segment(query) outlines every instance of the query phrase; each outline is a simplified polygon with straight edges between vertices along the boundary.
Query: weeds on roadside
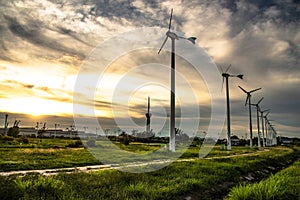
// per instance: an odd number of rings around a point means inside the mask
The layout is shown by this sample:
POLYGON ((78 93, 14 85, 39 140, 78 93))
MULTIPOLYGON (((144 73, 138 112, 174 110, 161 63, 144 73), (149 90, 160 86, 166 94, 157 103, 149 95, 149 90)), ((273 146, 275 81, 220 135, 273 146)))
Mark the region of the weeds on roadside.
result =
POLYGON ((274 199, 279 200, 283 200, 300 199, 300 160, 298 160, 293 166, 289 167, 278 173, 269 177, 269 178, 258 183, 250 184, 241 184, 233 188, 230 192, 228 196, 228 200, 268 200, 272 200, 274 199))

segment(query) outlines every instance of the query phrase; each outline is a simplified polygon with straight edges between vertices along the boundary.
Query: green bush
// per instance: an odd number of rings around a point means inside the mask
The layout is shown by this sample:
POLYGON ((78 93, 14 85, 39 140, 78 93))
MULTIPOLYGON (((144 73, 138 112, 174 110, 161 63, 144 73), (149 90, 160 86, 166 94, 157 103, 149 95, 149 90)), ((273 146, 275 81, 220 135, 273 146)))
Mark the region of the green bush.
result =
POLYGON ((15 139, 13 137, 9 136, 5 136, 7 135, 3 136, 2 139, 1 137, 2 141, 13 141, 15 139))
POLYGON ((83 144, 81 140, 76 140, 76 141, 71 143, 67 145, 66 146, 66 147, 75 148, 79 148, 83 147, 83 144))
POLYGON ((19 137, 17 141, 24 144, 29 144, 29 139, 25 136, 21 136, 20 139, 19 137))
POLYGON ((8 130, 7 134, 8 136, 17 137, 19 133, 19 127, 17 126, 13 126, 15 127, 10 127, 8 130))

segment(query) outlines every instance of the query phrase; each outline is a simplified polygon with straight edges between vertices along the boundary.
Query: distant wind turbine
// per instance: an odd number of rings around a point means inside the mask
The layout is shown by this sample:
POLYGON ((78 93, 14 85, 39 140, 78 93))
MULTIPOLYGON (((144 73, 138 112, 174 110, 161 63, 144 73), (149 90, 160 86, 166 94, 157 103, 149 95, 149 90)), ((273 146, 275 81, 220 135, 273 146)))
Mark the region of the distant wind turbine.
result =
POLYGON ((264 116, 265 126, 266 140, 266 146, 268 146, 268 126, 267 126, 269 122, 268 123, 268 119, 267 116, 268 116, 270 112, 269 112, 264 116))
POLYGON ((252 93, 261 89, 262 88, 258 88, 250 91, 246 91, 245 89, 240 86, 238 86, 241 90, 247 94, 246 100, 245 102, 245 106, 246 106, 248 102, 249 108, 249 120, 250 136, 250 148, 254 147, 253 146, 252 129, 252 122, 251 107, 251 93, 252 93))
POLYGON ((273 135, 272 137, 273 131, 272 133, 271 123, 270 122, 274 120, 267 119, 268 130, 267 134, 268 132, 268 137, 266 138, 268 138, 267 142, 268 146, 272 146, 272 139, 273 135))
POLYGON ((226 80, 226 89, 227 107, 227 150, 231 150, 231 131, 230 114, 230 106, 229 89, 229 80, 228 82, 229 77, 237 77, 241 79, 243 79, 243 75, 242 74, 236 75, 232 75, 226 72, 230 71, 229 70, 231 66, 230 64, 225 71, 224 73, 221 67, 220 68, 222 72, 223 81, 222 85, 222 89, 223 91, 224 79, 226 80))
POLYGON ((159 54, 164 46, 168 39, 169 38, 170 38, 172 43, 171 62, 171 93, 170 108, 171 106, 170 113, 170 143, 169 147, 170 151, 175 152, 175 40, 184 39, 188 40, 194 44, 195 44, 196 37, 191 37, 187 38, 179 36, 175 33, 170 30, 172 21, 173 9, 171 9, 171 12, 169 21, 168 30, 166 33, 166 37, 162 44, 161 48, 159 49, 158 54, 159 54))
POLYGON ((272 135, 271 142, 272 140, 272 145, 277 145, 277 133, 275 129, 274 128, 275 125, 274 124, 270 124, 270 128, 272 129, 272 135))
POLYGON ((256 107, 257 115, 257 125, 258 133, 257 131, 258 137, 258 147, 261 147, 260 136, 260 128, 259 117, 259 113, 260 109, 259 105, 264 98, 263 96, 256 104, 251 104, 251 105, 256 107))
POLYGON ((270 123, 270 121, 275 121, 273 120, 268 119, 269 131, 270 129, 268 136, 269 134, 269 144, 270 146, 277 145, 277 133, 275 129, 274 128, 275 125, 270 123))
POLYGON ((264 110, 262 112, 261 108, 260 111, 259 111, 261 115, 261 117, 259 118, 261 118, 262 132, 263 146, 264 148, 266 146, 265 141, 265 131, 264 126, 265 128, 264 122, 264 118, 263 113, 266 112, 270 111, 270 109, 264 110))

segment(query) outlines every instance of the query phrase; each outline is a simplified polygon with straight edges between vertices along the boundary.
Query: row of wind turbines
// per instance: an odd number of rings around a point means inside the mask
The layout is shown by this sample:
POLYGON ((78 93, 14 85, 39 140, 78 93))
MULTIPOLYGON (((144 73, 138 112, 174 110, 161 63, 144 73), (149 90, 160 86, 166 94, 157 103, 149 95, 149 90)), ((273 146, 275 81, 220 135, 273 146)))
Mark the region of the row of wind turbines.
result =
MULTIPOLYGON (((251 103, 252 92, 253 93, 263 88, 259 88, 248 91, 243 88, 244 87, 238 86, 246 95, 245 107, 246 106, 248 105, 249 111, 248 110, 249 118, 250 141, 250 148, 254 147, 253 146, 253 140, 252 117, 252 111, 251 106, 255 106, 256 107, 257 117, 257 129, 258 147, 261 147, 261 132, 262 134, 262 139, 263 147, 268 146, 274 145, 278 144, 276 139, 277 133, 275 129, 274 130, 274 125, 270 124, 271 119, 270 121, 267 117, 269 114, 270 109, 262 110, 259 104, 261 103, 264 98, 263 96, 256 104, 251 103), (260 131, 260 122, 262 127, 262 131, 260 131), (266 113, 266 115, 263 114, 266 113), (270 131, 267 130, 272 130, 270 131)), ((228 72, 231 66, 230 64, 224 73, 222 70, 222 68, 220 68, 222 72, 223 82, 224 84, 224 78, 226 81, 226 89, 227 111, 227 149, 231 151, 231 129, 230 112, 230 108, 229 85, 229 77, 237 77, 241 79, 243 79, 244 74, 243 76, 242 74, 236 75, 229 74, 228 72)), ((223 88, 223 83, 222 86, 223 88)))
MULTIPOLYGON (((172 18, 173 14, 173 9, 171 9, 171 12, 168 26, 168 30, 166 33, 166 37, 162 44, 160 50, 159 48, 158 54, 160 53, 168 39, 171 38, 171 78, 170 111, 170 137, 169 150, 175 153, 175 41, 181 39, 185 39, 189 41, 194 44, 195 44, 196 37, 190 37, 186 38, 186 37, 179 36, 175 33, 171 31, 172 18)), ((250 139, 250 148, 254 147, 253 146, 252 121, 251 106, 255 106, 257 111, 257 117, 258 139, 258 147, 261 147, 260 137, 259 114, 261 114, 260 119, 261 117, 263 140, 263 146, 270 145, 272 140, 272 144, 276 144, 276 136, 277 134, 274 128, 270 123, 270 120, 267 119, 269 109, 267 110, 260 110, 262 109, 258 106, 263 99, 262 97, 256 104, 251 104, 251 94, 261 89, 262 88, 258 88, 250 91, 246 91, 243 87, 239 86, 240 89, 247 94, 245 106, 248 104, 249 108, 249 117, 250 139), (268 134, 269 128, 273 132, 271 141, 269 137, 269 139, 265 140, 265 133, 268 134), (266 115, 262 115, 266 112, 268 112, 266 115)), ((237 77, 243 79, 243 74, 236 75, 232 75, 228 73, 229 68, 230 70, 231 65, 224 71, 226 72, 222 72, 223 79, 223 83, 225 78, 226 82, 226 88, 227 110, 227 149, 231 151, 231 133, 230 112, 229 84, 229 77, 237 77)), ((222 83, 222 89, 223 85, 222 83)))

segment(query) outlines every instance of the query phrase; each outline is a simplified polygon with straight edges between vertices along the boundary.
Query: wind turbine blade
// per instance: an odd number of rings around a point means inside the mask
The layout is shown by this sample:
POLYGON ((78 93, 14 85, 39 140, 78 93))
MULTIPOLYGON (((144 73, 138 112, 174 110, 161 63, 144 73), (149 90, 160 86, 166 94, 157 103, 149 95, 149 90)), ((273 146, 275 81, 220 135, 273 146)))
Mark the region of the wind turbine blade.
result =
POLYGON ((222 67, 218 65, 217 66, 218 68, 222 75, 224 73, 222 67))
POLYGON ((245 102, 245 106, 246 106, 249 98, 249 96, 248 94, 245 102))
POLYGON ((170 31, 172 19, 173 9, 172 7, 171 11, 169 23, 169 28, 168 28, 170 31))
POLYGON ((161 47, 158 52, 158 55, 160 53, 166 42, 168 38, 169 37, 166 37, 161 47))
POLYGON ((240 86, 238 86, 240 89, 246 93, 249 93, 247 91, 240 86))
POLYGON ((248 93, 251 93, 259 90, 263 88, 258 88, 253 90, 252 90, 248 93))
POLYGON ((268 110, 261 111, 262 113, 270 111, 270 109, 266 109, 268 110))
POLYGON ((263 97, 258 101, 257 105, 265 98, 263 97))
POLYGON ((225 73, 227 73, 231 66, 231 64, 230 64, 225 71, 225 73))
POLYGON ((223 91, 224 79, 224 78, 223 76, 222 82, 221 93, 223 91))

